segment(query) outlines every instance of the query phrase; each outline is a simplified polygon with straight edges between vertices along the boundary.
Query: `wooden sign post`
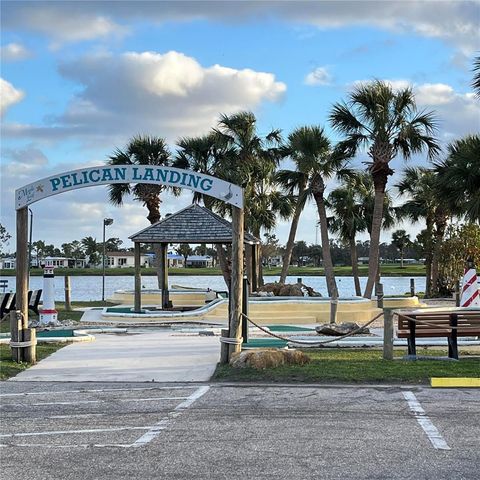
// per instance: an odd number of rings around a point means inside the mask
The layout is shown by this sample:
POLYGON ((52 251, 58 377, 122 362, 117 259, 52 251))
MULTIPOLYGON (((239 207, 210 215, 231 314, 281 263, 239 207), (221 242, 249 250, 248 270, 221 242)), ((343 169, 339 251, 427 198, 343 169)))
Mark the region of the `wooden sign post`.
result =
POLYGON ((233 231, 232 246, 232 257, 231 296, 229 316, 229 335, 231 339, 237 339, 240 341, 235 344, 229 344, 229 360, 232 354, 241 351, 241 343, 240 339, 242 330, 241 326, 243 321, 248 321, 242 318, 243 276, 244 264, 243 260, 244 250, 244 213, 243 208, 232 207, 232 227, 233 231))

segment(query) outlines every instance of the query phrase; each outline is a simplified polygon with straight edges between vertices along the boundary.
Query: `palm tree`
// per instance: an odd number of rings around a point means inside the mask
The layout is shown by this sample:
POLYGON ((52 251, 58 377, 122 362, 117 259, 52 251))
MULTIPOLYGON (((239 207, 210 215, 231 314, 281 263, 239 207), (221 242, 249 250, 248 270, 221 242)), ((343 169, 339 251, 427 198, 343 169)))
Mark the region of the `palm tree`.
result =
POLYGON ((448 146, 448 154, 446 159, 435 164, 435 171, 438 176, 439 189, 442 191, 442 199, 448 206, 452 213, 460 217, 464 217, 471 222, 480 222, 480 134, 468 136, 452 143, 448 146))
MULTIPOLYGON (((142 136, 136 136, 130 141, 125 150, 117 149, 108 161, 108 165, 151 165, 156 166, 169 165, 170 161, 170 153, 164 139, 158 137, 142 136)), ((160 212, 160 205, 161 201, 160 196, 166 187, 163 185, 138 183, 133 185, 128 183, 123 184, 113 184, 109 186, 109 194, 110 202, 117 206, 121 206, 126 196, 132 195, 135 200, 141 202, 147 208, 148 212, 147 219, 153 224, 159 221, 161 217, 160 212)), ((160 244, 154 244, 159 289, 161 280, 160 244)))
POLYGON ((288 143, 285 147, 284 151, 284 155, 289 157, 295 163, 295 170, 281 170, 276 173, 277 180, 288 194, 292 195, 296 195, 296 201, 291 223, 291 225, 284 255, 282 269, 279 282, 284 283, 288 274, 288 270, 291 262, 299 220, 308 199, 312 198, 312 192, 309 186, 310 181, 313 175, 315 166, 306 152, 305 145, 306 139, 311 131, 309 127, 301 127, 294 130, 288 137, 288 143))
MULTIPOLYGON (((269 231, 275 228, 277 217, 289 218, 294 204, 291 196, 282 194, 274 176, 275 169, 279 162, 282 154, 280 146, 281 137, 279 130, 273 130, 263 138, 259 136, 256 130, 256 118, 252 112, 241 112, 228 116, 222 114, 217 127, 209 136, 192 139, 183 139, 179 142, 180 150, 175 165, 210 174, 244 187, 245 229, 260 239, 262 230, 269 231)), ((224 216, 230 214, 230 205, 203 196, 204 204, 224 216)), ((223 249, 219 249, 219 260, 223 271, 226 266, 226 255, 223 249)), ((262 269, 260 264, 259 284, 262 285, 262 269)), ((199 200, 201 196, 196 196, 193 200, 199 200)))
POLYGON ((442 241, 444 236, 449 214, 444 198, 444 192, 439 189, 438 176, 434 170, 423 167, 411 167, 405 169, 403 177, 396 187, 401 195, 408 195, 408 199, 399 208, 400 218, 407 218, 415 222, 422 218, 425 222, 426 228, 422 238, 425 249, 426 279, 426 287, 425 296, 429 298, 435 294, 437 288, 438 274, 438 260, 442 241))
POLYGON ((329 228, 331 232, 337 234, 342 243, 349 246, 351 260, 352 274, 354 278, 355 292, 356 296, 362 296, 359 278, 357 249, 356 244, 356 235, 361 232, 366 230, 367 227, 364 213, 363 204, 357 193, 355 186, 358 180, 354 177, 349 179, 345 179, 344 184, 331 192, 327 199, 327 205, 334 215, 329 220, 329 228))
POLYGON ((475 57, 474 61, 473 72, 474 74, 473 81, 472 85, 478 98, 480 98, 480 55, 479 55, 475 57))
MULTIPOLYGON (((206 135, 197 137, 182 137, 177 143, 179 149, 174 160, 172 165, 177 168, 188 169, 210 175, 227 180, 230 172, 228 166, 231 153, 226 144, 218 134, 213 131, 206 135)), ((218 244, 216 248, 219 262, 225 282, 229 289, 231 279, 231 273, 227 253, 222 245, 218 244)), ((206 207, 212 210, 216 210, 224 208, 224 203, 212 197, 198 192, 193 192, 193 202, 197 203, 202 201, 206 207)))
POLYGON ((405 230, 401 229, 396 231, 392 233, 392 244, 400 251, 401 268, 405 267, 404 266, 404 252, 406 247, 411 243, 409 234, 407 234, 405 230))
POLYGON ((99 249, 100 247, 95 238, 91 236, 87 236, 82 239, 81 243, 84 249, 85 255, 88 255, 89 263, 95 266, 99 263, 100 259, 99 254, 99 249))
POLYGON ((406 161, 414 154, 422 152, 426 147, 429 158, 435 158, 440 148, 434 136, 437 128, 434 113, 424 111, 418 112, 411 88, 402 89, 396 92, 391 85, 383 81, 377 80, 358 86, 350 93, 348 103, 339 103, 335 104, 329 118, 334 128, 346 137, 337 147, 352 157, 362 145, 368 149, 368 154, 371 160, 367 165, 373 179, 375 191, 375 200, 371 231, 371 237, 369 257, 369 274, 364 295, 367 299, 371 297, 379 266, 379 246, 383 215, 384 199, 388 177, 394 173, 389 164, 400 153, 406 161))
POLYGON ((323 128, 316 126, 303 126, 295 130, 289 137, 288 145, 286 150, 296 165, 296 170, 291 172, 285 171, 279 172, 278 177, 290 193, 298 192, 294 214, 282 270, 282 275, 286 277, 292 253, 299 218, 308 197, 312 197, 316 202, 320 225, 324 268, 329 296, 335 299, 339 297, 333 269, 328 232, 328 225, 324 195, 326 186, 324 182, 343 166, 343 160, 336 156, 332 155, 330 142, 324 132, 323 128))

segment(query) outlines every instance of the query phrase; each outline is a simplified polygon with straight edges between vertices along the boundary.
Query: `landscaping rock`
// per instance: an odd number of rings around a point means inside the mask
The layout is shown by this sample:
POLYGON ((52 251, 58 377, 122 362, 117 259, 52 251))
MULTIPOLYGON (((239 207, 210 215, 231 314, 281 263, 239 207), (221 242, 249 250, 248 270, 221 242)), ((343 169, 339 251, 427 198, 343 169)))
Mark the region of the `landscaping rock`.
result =
POLYGON ((271 295, 278 296, 297 296, 301 297, 305 296, 314 297, 321 297, 322 295, 318 292, 314 291, 313 288, 307 286, 302 283, 290 284, 286 284, 275 282, 271 283, 268 283, 258 288, 257 292, 258 296, 263 296, 265 291, 269 297, 271 295))
POLYGON ((250 367, 259 370, 270 368, 273 368, 284 365, 304 365, 310 362, 310 358, 304 353, 300 351, 292 349, 260 349, 256 350, 246 350, 233 355, 230 361, 230 365, 234 368, 241 368, 250 367))
MULTIPOLYGON (((324 324, 320 325, 315 328, 316 332, 321 335, 334 336, 340 336, 348 334, 355 330, 359 328, 359 325, 354 322, 344 322, 346 323, 334 324, 324 324)), ((370 333, 369 329, 364 327, 359 330, 354 334, 368 334, 370 333)))

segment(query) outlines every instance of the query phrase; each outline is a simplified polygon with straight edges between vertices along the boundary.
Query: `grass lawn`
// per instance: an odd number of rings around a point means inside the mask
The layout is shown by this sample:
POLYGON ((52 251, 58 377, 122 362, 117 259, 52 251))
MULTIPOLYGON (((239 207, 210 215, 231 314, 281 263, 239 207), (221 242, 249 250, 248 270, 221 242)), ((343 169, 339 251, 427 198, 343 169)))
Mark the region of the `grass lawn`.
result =
MULTIPOLYGON (((15 376, 19 373, 28 368, 30 365, 26 363, 16 363, 11 358, 11 351, 9 345, 0 345, 0 380, 5 380, 15 376)), ((67 344, 55 343, 50 343, 46 344, 38 344, 36 349, 37 361, 39 361, 45 358, 59 349, 65 346, 67 344)))
MULTIPOLYGON (((285 366, 264 370, 257 370, 250 368, 234 369, 228 365, 218 365, 212 380, 222 382, 226 381, 251 382, 261 381, 276 382, 321 383, 356 383, 360 384, 383 383, 393 383, 424 384, 429 382, 429 378, 438 376, 447 377, 480 377, 480 352, 469 352, 465 347, 460 349, 461 358, 459 362, 438 360, 405 361, 401 359, 405 354, 404 350, 395 351, 396 361, 387 361, 382 359, 382 351, 367 349, 333 349, 303 350, 310 356, 312 361, 304 366, 285 366)), ((446 350, 417 349, 417 354, 424 356, 447 356, 446 350)))

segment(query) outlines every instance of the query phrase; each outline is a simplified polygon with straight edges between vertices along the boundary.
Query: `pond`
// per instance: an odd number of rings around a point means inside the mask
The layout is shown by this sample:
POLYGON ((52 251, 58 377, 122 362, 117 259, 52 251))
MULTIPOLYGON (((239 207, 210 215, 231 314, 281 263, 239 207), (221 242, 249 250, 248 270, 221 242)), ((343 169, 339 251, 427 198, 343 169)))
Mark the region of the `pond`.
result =
MULTIPOLYGON (((101 300, 102 290, 102 276, 71 276, 71 295, 72 301, 86 301, 101 300)), ((174 285, 188 286, 198 288, 208 288, 216 290, 226 290, 226 286, 222 276, 191 275, 193 276, 173 276, 169 277, 170 288, 174 285)), ((385 295, 402 295, 410 291, 410 278, 415 278, 416 291, 425 291, 425 277, 383 277, 384 291, 385 295)), ((134 284, 134 277, 129 275, 123 276, 109 276, 105 278, 105 296, 108 300, 116 290, 133 290, 134 284)), ((327 296, 327 291, 325 277, 313 276, 302 276, 303 283, 313 288, 324 296, 327 296)), ((340 297, 354 296, 354 286, 353 277, 336 277, 340 297)), ((64 301, 64 276, 57 276, 55 280, 55 300, 64 301)), ((142 287, 146 289, 157 289, 157 278, 153 276, 144 276, 142 280, 142 287)), ((30 289, 38 289, 43 288, 43 277, 30 277, 30 289)), ((6 291, 13 291, 15 287, 15 277, 2 277, 8 280, 8 287, 6 291)), ((271 282, 278 281, 279 276, 265 276, 265 282, 271 282)), ((298 276, 289 276, 286 283, 295 283, 298 276)), ((367 277, 361 277, 360 282, 363 290, 366 284, 367 277)))

